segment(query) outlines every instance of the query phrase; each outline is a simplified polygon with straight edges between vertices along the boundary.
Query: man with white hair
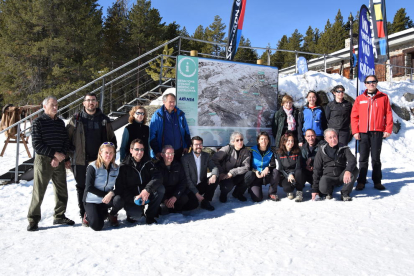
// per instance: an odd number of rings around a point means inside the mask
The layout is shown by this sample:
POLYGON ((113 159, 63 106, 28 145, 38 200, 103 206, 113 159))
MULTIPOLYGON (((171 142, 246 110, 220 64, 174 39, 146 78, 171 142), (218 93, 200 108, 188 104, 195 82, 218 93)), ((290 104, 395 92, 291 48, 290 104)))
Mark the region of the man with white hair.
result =
POLYGON ((151 119, 150 124, 150 146, 152 150, 151 156, 161 159, 161 154, 162 148, 166 145, 170 145, 174 148, 176 161, 180 161, 182 154, 188 153, 188 148, 191 144, 191 140, 190 133, 185 115, 185 113, 176 107, 176 96, 170 93, 163 96, 163 106, 157 110, 156 110, 151 119))
POLYGON ((356 166, 356 159, 347 145, 345 145, 338 143, 338 135, 335 129, 329 128, 324 131, 324 137, 327 144, 321 145, 314 159, 312 194, 312 199, 314 201, 320 190, 321 194, 327 194, 326 199, 332 199, 332 196, 334 188, 343 185, 341 192, 341 199, 344 201, 349 201, 353 200, 350 196, 355 182, 358 175, 358 169, 356 166))
POLYGON ((44 99, 43 104, 44 113, 33 121, 32 134, 32 141, 35 152, 34 171, 34 178, 32 198, 27 217, 29 222, 27 229, 29 231, 37 231, 39 222, 41 218, 41 206, 49 181, 52 180, 54 187, 55 199, 56 203, 54 211, 54 217, 53 224, 59 224, 74 225, 74 221, 66 218, 65 214, 67 205, 68 197, 65 164, 65 159, 69 146, 68 134, 67 134, 63 120, 57 117, 58 105, 57 100, 54 96, 49 96, 44 99))

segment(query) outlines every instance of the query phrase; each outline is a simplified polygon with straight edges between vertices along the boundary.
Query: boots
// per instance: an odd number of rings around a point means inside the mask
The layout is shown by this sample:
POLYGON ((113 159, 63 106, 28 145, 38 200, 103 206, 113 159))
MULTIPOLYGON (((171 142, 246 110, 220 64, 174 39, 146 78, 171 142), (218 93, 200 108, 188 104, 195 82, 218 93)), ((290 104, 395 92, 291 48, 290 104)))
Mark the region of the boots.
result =
POLYGON ((119 223, 117 219, 117 215, 114 215, 108 214, 108 221, 110 222, 111 226, 115 227, 119 226, 119 223))

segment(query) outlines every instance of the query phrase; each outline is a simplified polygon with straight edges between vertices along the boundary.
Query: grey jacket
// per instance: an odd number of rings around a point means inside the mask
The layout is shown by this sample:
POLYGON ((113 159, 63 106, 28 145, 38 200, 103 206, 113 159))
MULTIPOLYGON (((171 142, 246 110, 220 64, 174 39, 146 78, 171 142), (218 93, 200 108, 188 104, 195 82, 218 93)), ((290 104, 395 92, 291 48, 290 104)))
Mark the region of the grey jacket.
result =
POLYGON ((240 150, 238 158, 236 151, 232 145, 223 146, 219 151, 214 154, 212 159, 218 168, 220 173, 226 173, 224 174, 230 173, 233 177, 239 175, 246 173, 250 169, 250 165, 251 153, 247 148, 244 147, 240 150))

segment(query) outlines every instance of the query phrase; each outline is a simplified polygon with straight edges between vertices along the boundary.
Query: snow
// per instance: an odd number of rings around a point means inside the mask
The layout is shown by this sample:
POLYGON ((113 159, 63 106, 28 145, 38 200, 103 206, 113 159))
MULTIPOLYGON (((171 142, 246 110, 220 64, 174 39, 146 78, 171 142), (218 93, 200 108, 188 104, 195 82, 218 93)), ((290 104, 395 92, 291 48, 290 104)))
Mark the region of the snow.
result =
MULTIPOLYGON (((414 268, 414 215, 412 211, 414 204, 414 175, 413 171, 414 151, 414 134, 413 119, 408 122, 400 119, 401 130, 383 142, 382 153, 383 183, 388 190, 382 191, 375 190, 370 182, 364 191, 353 191, 353 202, 341 202, 337 191, 334 200, 314 202, 310 201, 310 187, 307 183, 304 195, 306 201, 299 203, 288 200, 282 190, 278 191, 281 202, 264 201, 256 204, 249 200, 243 203, 229 196, 228 202, 223 204, 218 201, 218 188, 212 203, 217 209, 213 212, 197 209, 187 216, 176 214, 160 217, 157 225, 147 226, 142 218, 137 225, 127 224, 124 210, 120 212, 121 227, 115 228, 106 225, 103 231, 97 232, 81 226, 77 205, 75 185, 72 173, 68 173, 69 200, 66 215, 77 222, 75 226, 52 226, 54 205, 53 186, 49 186, 42 205, 42 219, 39 224, 40 230, 36 232, 27 232, 27 213, 31 198, 33 181, 23 183, 0 186, 0 251, 2 255, 1 275, 45 274, 74 275, 140 274, 145 275, 360 275, 411 275, 414 268)), ((355 93, 355 83, 335 74, 309 72, 304 75, 280 75, 279 89, 299 100, 298 106, 303 104, 302 98, 309 89, 329 91, 335 84, 343 84, 347 92, 355 93)), ((413 108, 414 103, 406 102, 402 95, 407 92, 414 93, 414 85, 408 82, 384 83, 378 85, 380 90, 387 93, 392 101, 402 107, 413 108)), ((15 145, 11 144, 7 149, 4 157, 0 159, 0 171, 4 172, 13 167, 15 160, 15 145)), ((24 148, 19 148, 20 161, 28 158, 24 148)), ((116 134, 119 142, 124 129, 119 129, 116 134)), ((268 185, 264 189, 266 197, 268 185)))

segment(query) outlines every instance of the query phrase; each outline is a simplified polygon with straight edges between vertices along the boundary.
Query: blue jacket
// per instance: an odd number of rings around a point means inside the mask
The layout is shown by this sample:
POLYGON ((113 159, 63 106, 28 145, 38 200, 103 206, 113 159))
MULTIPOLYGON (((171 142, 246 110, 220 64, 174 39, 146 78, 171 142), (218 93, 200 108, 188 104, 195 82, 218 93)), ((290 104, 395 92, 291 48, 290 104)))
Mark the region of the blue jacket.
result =
POLYGON ((110 191, 114 190, 115 183, 119 173, 119 169, 118 166, 111 164, 109 174, 102 164, 98 169, 96 166, 96 160, 89 165, 87 169, 85 190, 84 197, 84 202, 89 203, 94 203, 98 204, 102 203, 103 197, 110 191))
MULTIPOLYGON (((164 145, 163 141, 164 139, 164 124, 165 118, 164 105, 157 110, 153 115, 150 122, 150 137, 151 157, 155 157, 156 154, 161 152, 164 145)), ((174 111, 177 113, 182 143, 182 148, 188 148, 191 144, 191 140, 190 133, 187 122, 185 117, 185 113, 176 107, 174 111)))
POLYGON ((273 155, 273 153, 269 147, 265 153, 264 156, 262 156, 259 150, 257 145, 251 148, 252 156, 252 169, 261 172, 267 167, 268 167, 272 159, 273 155))
POLYGON ((316 136, 323 136, 323 132, 327 127, 327 122, 326 118, 325 113, 322 107, 318 106, 312 109, 306 105, 299 114, 298 119, 298 129, 301 129, 302 133, 298 130, 298 137, 299 143, 303 143, 304 140, 303 137, 305 134, 306 130, 311 129, 315 130, 316 136))

